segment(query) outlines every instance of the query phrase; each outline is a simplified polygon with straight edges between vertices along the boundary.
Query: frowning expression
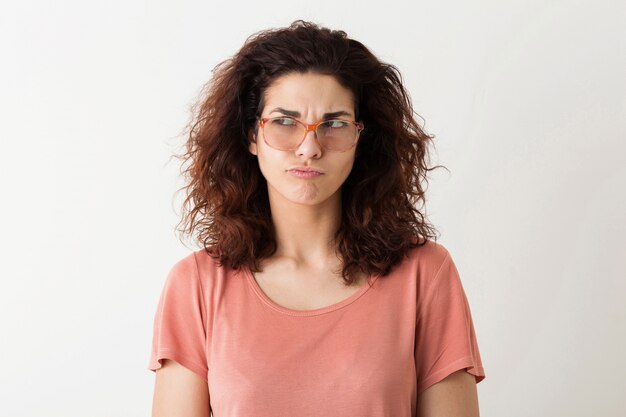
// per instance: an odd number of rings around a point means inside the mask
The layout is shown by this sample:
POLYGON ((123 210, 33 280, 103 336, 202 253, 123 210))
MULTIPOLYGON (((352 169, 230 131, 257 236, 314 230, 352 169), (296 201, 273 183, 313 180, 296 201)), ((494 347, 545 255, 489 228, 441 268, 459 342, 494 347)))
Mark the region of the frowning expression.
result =
MULTIPOLYGON (((340 199, 341 186, 350 173, 354 162, 356 146, 342 152, 327 150, 320 145, 313 130, 308 132, 297 149, 288 151, 275 149, 269 146, 263 139, 263 133, 259 127, 249 146, 249 151, 257 156, 260 169, 267 182, 271 205, 288 201, 293 203, 311 205, 327 203, 335 199, 340 199), (311 169, 317 172, 305 172, 311 169)), ((307 124, 335 118, 346 120, 355 121, 354 100, 352 92, 340 84, 333 76, 313 73, 289 73, 276 79, 264 92, 264 106, 260 118, 269 118, 288 116, 307 124)))

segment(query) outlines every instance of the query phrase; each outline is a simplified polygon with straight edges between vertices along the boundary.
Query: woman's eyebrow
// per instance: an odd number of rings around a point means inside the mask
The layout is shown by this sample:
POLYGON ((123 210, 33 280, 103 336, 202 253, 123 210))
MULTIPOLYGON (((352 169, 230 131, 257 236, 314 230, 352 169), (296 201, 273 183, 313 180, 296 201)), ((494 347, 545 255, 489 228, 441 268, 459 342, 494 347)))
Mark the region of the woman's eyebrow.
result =
MULTIPOLYGON (((269 113, 278 112, 291 117, 300 117, 301 113, 297 111, 283 109, 283 108, 278 107, 274 109, 269 113)), ((332 119, 340 116, 344 116, 351 117, 351 113, 344 111, 339 111, 335 112, 331 112, 323 114, 323 119, 332 119)))
POLYGON ((323 115, 323 119, 332 119, 336 118, 340 116, 344 116, 351 117, 351 114, 345 111, 338 111, 336 112, 326 113, 323 115))
POLYGON ((279 107, 274 109, 269 113, 279 112, 287 116, 294 117, 299 117, 301 116, 300 112, 297 111, 287 110, 279 107))

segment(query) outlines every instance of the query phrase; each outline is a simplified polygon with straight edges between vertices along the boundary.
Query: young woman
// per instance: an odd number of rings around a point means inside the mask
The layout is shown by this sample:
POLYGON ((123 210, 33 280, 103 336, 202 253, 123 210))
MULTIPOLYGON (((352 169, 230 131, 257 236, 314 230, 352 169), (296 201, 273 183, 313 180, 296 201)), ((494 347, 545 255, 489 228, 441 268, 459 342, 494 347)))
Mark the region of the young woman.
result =
POLYGON ((187 194, 181 231, 194 235, 203 247, 176 263, 170 271, 156 312, 150 370, 157 371, 152 416, 234 417, 383 416, 479 416, 476 384, 485 378, 469 308, 457 270, 448 251, 434 240, 434 229, 419 210, 428 171, 428 147, 433 137, 425 134, 415 120, 411 104, 396 67, 381 62, 364 46, 341 31, 333 31, 299 20, 287 28, 264 31, 250 38, 234 57, 219 65, 194 116, 184 156, 187 194))

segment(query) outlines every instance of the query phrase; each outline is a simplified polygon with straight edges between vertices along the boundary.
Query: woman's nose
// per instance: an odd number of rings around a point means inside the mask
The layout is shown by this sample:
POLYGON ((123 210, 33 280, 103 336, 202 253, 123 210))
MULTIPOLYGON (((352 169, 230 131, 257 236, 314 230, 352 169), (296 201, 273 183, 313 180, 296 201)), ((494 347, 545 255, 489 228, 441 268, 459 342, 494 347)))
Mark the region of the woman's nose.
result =
POLYGON ((321 146, 318 141, 315 131, 308 131, 305 135, 304 139, 296 151, 298 156, 303 156, 307 158, 318 158, 322 156, 323 151, 321 146))

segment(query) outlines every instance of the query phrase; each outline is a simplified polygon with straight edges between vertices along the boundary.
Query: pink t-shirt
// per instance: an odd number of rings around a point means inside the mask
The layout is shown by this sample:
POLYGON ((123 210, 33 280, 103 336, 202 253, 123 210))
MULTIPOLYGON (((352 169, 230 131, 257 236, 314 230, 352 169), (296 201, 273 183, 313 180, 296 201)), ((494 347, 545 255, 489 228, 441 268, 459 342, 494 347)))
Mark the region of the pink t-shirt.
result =
POLYGON ((312 417, 379 416, 415 417, 417 394, 457 370, 464 369, 475 377, 477 383, 485 378, 469 307, 456 267, 448 251, 440 244, 429 240, 425 245, 414 249, 386 276, 370 276, 371 286, 366 284, 343 301, 319 309, 304 311, 288 309, 277 304, 264 294, 249 269, 231 270, 220 266, 203 250, 195 251, 175 264, 170 271, 160 299, 154 322, 154 332, 149 369, 155 371, 161 367, 163 358, 175 360, 207 381, 213 415, 217 417, 312 417))

